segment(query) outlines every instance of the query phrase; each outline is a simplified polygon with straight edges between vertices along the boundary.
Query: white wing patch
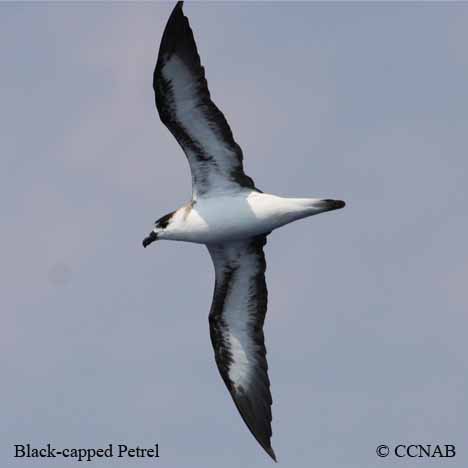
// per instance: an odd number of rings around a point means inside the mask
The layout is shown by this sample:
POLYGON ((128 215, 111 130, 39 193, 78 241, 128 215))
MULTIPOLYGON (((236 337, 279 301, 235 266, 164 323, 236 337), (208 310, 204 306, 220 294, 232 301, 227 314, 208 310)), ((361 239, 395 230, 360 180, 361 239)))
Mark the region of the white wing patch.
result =
POLYGON ((234 140, 231 130, 223 114, 211 100, 204 72, 188 20, 183 14, 181 2, 174 9, 164 31, 153 80, 157 108, 162 121, 169 129, 183 149, 188 159, 192 175, 193 197, 236 191, 246 188, 254 189, 254 182, 244 173, 242 161, 243 157, 241 148, 234 140))
POLYGON ((234 385, 241 386, 247 390, 250 382, 249 377, 255 364, 255 351, 251 336, 249 334, 253 328, 257 319, 255 310, 252 310, 251 303, 253 299, 251 296, 251 284, 259 270, 258 259, 254 256, 248 256, 240 257, 234 260, 231 253, 229 266, 237 268, 238 274, 231 280, 230 287, 230 293, 226 298, 224 305, 224 319, 226 323, 233 361, 229 369, 229 376, 234 385))
POLYGON ((264 273, 266 268, 263 247, 266 242, 266 236, 260 236, 242 241, 207 246, 215 267, 216 282, 212 305, 209 318, 211 338, 215 353, 216 362, 221 375, 241 415, 254 436, 271 457, 275 458, 270 442, 271 436, 271 403, 270 384, 267 371, 266 351, 264 343, 263 325, 267 307, 267 292, 264 273))

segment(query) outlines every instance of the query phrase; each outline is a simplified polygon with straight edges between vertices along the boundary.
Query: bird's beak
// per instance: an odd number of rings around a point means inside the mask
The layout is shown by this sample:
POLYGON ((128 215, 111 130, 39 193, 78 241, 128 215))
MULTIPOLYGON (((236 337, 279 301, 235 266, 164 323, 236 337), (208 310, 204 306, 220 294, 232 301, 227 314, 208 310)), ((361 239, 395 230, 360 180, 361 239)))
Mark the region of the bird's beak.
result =
POLYGON ((142 244, 144 248, 145 248, 153 242, 157 240, 158 238, 158 234, 153 231, 143 240, 142 244))

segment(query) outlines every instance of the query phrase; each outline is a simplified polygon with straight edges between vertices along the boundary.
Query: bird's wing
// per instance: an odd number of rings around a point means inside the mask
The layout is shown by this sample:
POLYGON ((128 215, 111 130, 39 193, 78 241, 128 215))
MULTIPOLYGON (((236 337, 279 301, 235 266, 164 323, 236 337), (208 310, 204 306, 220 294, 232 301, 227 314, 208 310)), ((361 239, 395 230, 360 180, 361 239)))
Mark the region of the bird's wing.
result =
POLYGON ((171 14, 163 34, 153 78, 156 106, 161 119, 179 143, 187 157, 190 166, 192 177, 193 197, 236 191, 244 187, 255 189, 253 180, 244 173, 242 161, 243 157, 241 148, 234 140, 231 130, 223 114, 211 100, 203 67, 200 62, 193 34, 187 18, 183 15, 182 6, 183 2, 178 2, 171 14))
POLYGON ((271 428, 272 415, 271 410, 272 401, 264 341, 263 325, 267 308, 267 291, 265 279, 266 264, 263 249, 266 242, 266 236, 259 236, 241 241, 207 246, 215 267, 215 285, 213 301, 209 317, 211 341, 214 348, 215 358, 220 373, 244 421, 256 439, 269 455, 276 460, 270 441, 272 433, 271 428))

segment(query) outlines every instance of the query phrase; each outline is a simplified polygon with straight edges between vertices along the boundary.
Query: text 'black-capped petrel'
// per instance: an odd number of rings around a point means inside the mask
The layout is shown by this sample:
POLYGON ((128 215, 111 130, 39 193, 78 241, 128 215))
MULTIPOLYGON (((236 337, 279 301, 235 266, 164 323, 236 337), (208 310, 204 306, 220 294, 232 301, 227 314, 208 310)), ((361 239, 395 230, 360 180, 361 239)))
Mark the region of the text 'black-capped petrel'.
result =
POLYGON ((209 317, 210 333, 217 366, 239 412, 253 435, 266 452, 276 461, 275 454, 271 446, 272 401, 264 341, 263 325, 267 308, 267 290, 265 280, 266 263, 263 248, 266 243, 266 236, 275 229, 299 219, 344 207, 345 203, 339 200, 308 198, 285 198, 265 193, 256 188, 252 179, 244 173, 242 150, 234 139, 230 128, 223 114, 211 100, 204 71, 189 22, 182 12, 183 2, 178 2, 171 14, 162 37, 153 82, 157 110, 161 119, 178 142, 187 157, 192 177, 192 200, 186 205, 156 221, 154 229, 143 241, 144 248, 156 240, 173 240, 206 244, 215 268, 215 288, 209 317))

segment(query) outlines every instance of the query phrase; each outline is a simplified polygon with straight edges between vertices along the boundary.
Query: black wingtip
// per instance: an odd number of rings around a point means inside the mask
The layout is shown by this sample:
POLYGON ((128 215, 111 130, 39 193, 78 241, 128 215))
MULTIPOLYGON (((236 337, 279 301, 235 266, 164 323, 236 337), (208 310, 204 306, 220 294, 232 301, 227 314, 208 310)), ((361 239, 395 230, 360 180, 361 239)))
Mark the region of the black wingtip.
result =
POLYGON ((277 463, 277 459, 275 454, 272 448, 273 447, 267 447, 269 448, 264 447, 265 450, 272 459, 277 463))
POLYGON ((183 1, 178 1, 180 2, 177 2, 172 11, 168 19, 168 21, 166 27, 167 29, 168 24, 178 21, 178 17, 180 16, 184 17, 183 8, 183 1))
POLYGON ((183 7, 184 1, 178 1, 175 6, 172 12, 171 16, 175 14, 177 12, 183 13, 183 7))
POLYGON ((183 1, 178 1, 174 7, 167 21, 161 40, 156 69, 158 66, 159 62, 163 59, 162 54, 170 56, 173 52, 177 42, 187 36, 187 26, 189 30, 188 21, 184 15, 183 10, 183 1))

